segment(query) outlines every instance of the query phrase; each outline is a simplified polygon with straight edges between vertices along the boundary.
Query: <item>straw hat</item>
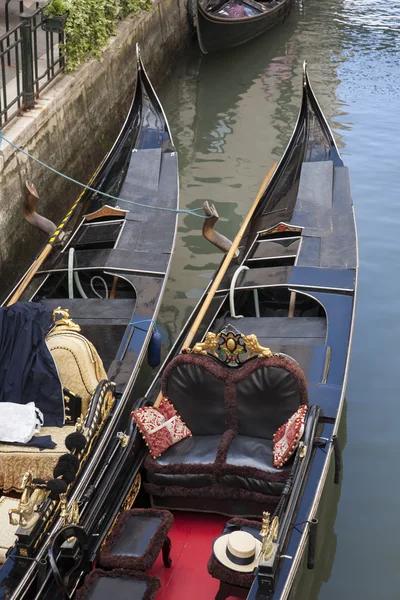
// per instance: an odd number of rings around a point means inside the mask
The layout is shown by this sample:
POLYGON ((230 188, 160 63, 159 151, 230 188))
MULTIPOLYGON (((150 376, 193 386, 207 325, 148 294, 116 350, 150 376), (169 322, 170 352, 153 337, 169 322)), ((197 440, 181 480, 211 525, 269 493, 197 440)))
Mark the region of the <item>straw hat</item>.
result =
POLYGON ((234 531, 234 532, 220 536, 214 541, 213 548, 214 554, 220 563, 232 570, 247 573, 252 572, 257 565, 261 550, 261 542, 248 532, 242 531, 234 531))

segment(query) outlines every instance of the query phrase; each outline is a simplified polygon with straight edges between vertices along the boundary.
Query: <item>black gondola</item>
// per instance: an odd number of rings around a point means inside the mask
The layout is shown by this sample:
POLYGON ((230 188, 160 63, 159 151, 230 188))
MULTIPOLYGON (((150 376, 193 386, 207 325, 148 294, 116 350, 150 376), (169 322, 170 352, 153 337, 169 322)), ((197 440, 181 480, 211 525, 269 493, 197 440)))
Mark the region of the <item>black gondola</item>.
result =
POLYGON ((274 0, 268 1, 246 0, 206 0, 206 4, 201 0, 191 0, 188 6, 193 13, 193 23, 196 28, 200 48, 202 52, 206 54, 213 51, 236 46, 244 43, 260 35, 279 23, 285 20, 291 9, 294 0, 274 0), (192 9, 194 1, 198 2, 196 9, 192 9))
POLYGON ((5 491, 23 491, 19 506, 12 509, 11 519, 19 525, 17 540, 0 572, 0 598, 23 595, 36 576, 35 566, 43 553, 47 534, 63 522, 68 505, 76 507, 75 500, 87 492, 88 480, 98 467, 103 468, 109 449, 131 409, 134 386, 147 351, 155 345, 155 324, 167 279, 176 235, 178 200, 178 171, 177 156, 164 112, 147 75, 137 49, 135 93, 128 115, 115 143, 90 182, 90 188, 83 192, 58 228, 36 214, 31 203, 36 201, 34 188, 29 185, 27 214, 44 229, 54 231, 46 247, 6 300, 1 311, 1 325, 14 334, 13 341, 5 339, 3 328, 0 354, 2 383, 10 391, 10 378, 5 375, 5 368, 14 369, 19 357, 30 344, 23 381, 19 384, 22 390, 22 403, 26 402, 28 388, 34 386, 46 420, 40 436, 49 435, 57 442, 57 448, 30 455, 32 449, 0 444, 2 487, 5 491), (62 402, 61 410, 46 413, 49 404, 43 396, 44 385, 49 389, 54 373, 58 379, 52 389, 51 403, 62 402), (18 563, 17 556, 29 558, 18 563), (7 475, 15 480, 5 482, 7 475))
MULTIPOLYGON (((279 165, 268 176, 229 251, 179 337, 145 397, 135 403, 135 418, 144 433, 145 417, 156 413, 182 427, 171 405, 164 412, 168 398, 193 434, 174 444, 156 458, 150 457, 134 419, 129 421, 123 448, 117 439, 107 455, 107 469, 97 468, 88 484, 96 492, 76 494, 81 509, 80 530, 76 529, 76 562, 80 564, 82 547, 99 566, 83 582, 66 577, 62 566, 67 550, 51 562, 57 584, 48 565, 43 567, 41 597, 56 597, 56 585, 67 585, 69 591, 81 586, 79 598, 95 598, 102 588, 111 592, 120 585, 134 597, 155 598, 156 581, 110 568, 111 562, 131 570, 138 560, 129 549, 149 527, 155 535, 151 539, 158 549, 169 531, 154 533, 154 511, 134 511, 144 506, 173 513, 176 521, 171 529, 173 572, 168 574, 159 560, 151 571, 163 581, 162 597, 167 600, 239 597, 251 600, 284 600, 295 592, 295 584, 304 567, 312 568, 316 560, 315 550, 318 539, 318 512, 330 465, 334 463, 336 483, 340 480, 340 454, 337 438, 348 372, 357 282, 357 248, 355 224, 348 175, 328 126, 314 96, 305 71, 302 104, 296 128, 279 165), (293 453, 282 466, 273 466, 273 432, 288 422, 297 426, 296 437, 288 440, 288 449, 293 453), (229 547, 224 540, 239 532, 254 541, 252 548, 237 547, 238 535, 229 547), (134 515, 141 520, 141 528, 124 536, 121 524, 134 515), (131 586, 142 586, 142 596, 129 591, 131 586), (302 418, 292 418, 301 409, 302 418), (305 421, 301 437, 300 421, 305 421)), ((150 436, 167 425, 146 431, 147 443, 155 445, 150 436)), ((164 548, 164 564, 169 567, 168 552, 164 548)), ((75 529, 65 529, 63 536, 72 536, 75 529)), ((52 530, 53 546, 60 541, 52 530)))

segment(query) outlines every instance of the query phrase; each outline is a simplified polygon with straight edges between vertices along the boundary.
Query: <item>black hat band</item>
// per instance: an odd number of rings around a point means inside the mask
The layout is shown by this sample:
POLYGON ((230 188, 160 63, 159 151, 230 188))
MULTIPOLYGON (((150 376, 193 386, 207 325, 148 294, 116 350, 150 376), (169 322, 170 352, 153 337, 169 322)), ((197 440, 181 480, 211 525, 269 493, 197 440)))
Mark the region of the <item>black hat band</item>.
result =
POLYGON ((226 554, 229 560, 235 564, 239 566, 246 566, 250 564, 254 561, 255 557, 255 553, 253 553, 250 557, 242 558, 236 556, 231 553, 227 546, 226 550, 226 554))

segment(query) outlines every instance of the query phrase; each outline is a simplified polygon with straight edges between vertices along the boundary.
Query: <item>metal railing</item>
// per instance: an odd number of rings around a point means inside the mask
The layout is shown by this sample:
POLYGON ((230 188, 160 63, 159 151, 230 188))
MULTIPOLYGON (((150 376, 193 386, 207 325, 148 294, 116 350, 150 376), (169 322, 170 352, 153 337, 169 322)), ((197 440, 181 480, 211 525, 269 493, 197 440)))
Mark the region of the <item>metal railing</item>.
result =
POLYGON ((9 29, 0 38, 0 127, 25 110, 33 108, 40 92, 47 86, 64 67, 64 58, 62 52, 62 45, 64 41, 64 32, 58 33, 42 30, 43 17, 41 8, 37 8, 34 12, 20 14, 20 23, 9 29))

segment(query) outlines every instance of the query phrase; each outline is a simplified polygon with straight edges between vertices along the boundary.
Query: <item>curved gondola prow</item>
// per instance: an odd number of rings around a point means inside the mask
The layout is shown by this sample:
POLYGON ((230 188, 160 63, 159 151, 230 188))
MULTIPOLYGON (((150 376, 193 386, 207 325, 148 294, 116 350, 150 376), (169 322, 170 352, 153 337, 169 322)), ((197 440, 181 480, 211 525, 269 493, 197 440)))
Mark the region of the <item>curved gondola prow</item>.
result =
MULTIPOLYGON (((111 168, 113 168, 116 158, 121 151, 133 129, 137 126, 138 121, 142 120, 136 116, 141 114, 140 108, 142 104, 142 89, 140 84, 140 77, 139 58, 136 54, 136 73, 134 94, 126 117, 119 134, 109 151, 103 159, 98 168, 89 182, 91 187, 96 189, 100 189, 107 178, 111 168)), ((81 195, 82 204, 93 197, 96 193, 89 190, 84 190, 81 195)))
POLYGON ((165 130, 173 146, 173 140, 169 124, 165 113, 161 103, 156 93, 141 59, 141 53, 140 49, 139 44, 136 44, 136 50, 138 65, 138 74, 140 75, 140 79, 141 83, 152 101, 154 108, 157 108, 157 111, 164 124, 165 130))
POLYGON ((343 162, 334 137, 327 121, 320 107, 311 85, 308 74, 308 67, 307 60, 304 60, 303 65, 303 97, 305 96, 311 108, 318 120, 320 126, 331 147, 330 159, 333 161, 335 166, 343 166, 343 162))
POLYGON ((326 119, 321 109, 311 86, 308 74, 307 61, 305 60, 303 64, 303 85, 302 100, 296 124, 294 130, 286 148, 268 185, 264 192, 263 197, 259 205, 256 216, 271 210, 270 201, 275 198, 276 192, 282 177, 286 177, 288 166, 292 158, 292 152, 303 143, 303 161, 306 162, 310 159, 306 156, 312 146, 311 135, 311 123, 310 116, 314 115, 323 134, 326 140, 326 145, 329 149, 329 154, 328 159, 333 161, 334 166, 343 166, 343 162, 338 149, 336 142, 326 119))

